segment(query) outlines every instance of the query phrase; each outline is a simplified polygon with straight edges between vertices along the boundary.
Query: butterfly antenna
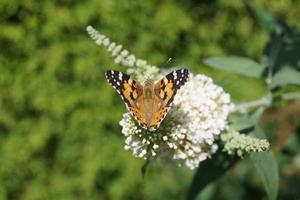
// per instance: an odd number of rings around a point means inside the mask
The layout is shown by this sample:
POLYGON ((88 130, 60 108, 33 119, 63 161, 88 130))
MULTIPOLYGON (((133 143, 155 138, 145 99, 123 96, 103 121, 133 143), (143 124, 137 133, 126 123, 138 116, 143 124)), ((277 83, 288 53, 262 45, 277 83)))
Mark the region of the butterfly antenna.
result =
POLYGON ((163 68, 166 68, 171 61, 173 59, 170 57, 165 63, 163 66, 163 68))

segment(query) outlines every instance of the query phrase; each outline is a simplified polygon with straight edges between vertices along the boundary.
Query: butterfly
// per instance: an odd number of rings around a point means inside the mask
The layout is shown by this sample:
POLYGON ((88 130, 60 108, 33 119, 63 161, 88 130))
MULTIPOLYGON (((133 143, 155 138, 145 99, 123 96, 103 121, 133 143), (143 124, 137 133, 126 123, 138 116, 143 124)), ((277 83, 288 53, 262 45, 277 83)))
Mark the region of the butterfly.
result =
POLYGON ((146 80, 143 85, 136 80, 132 78, 128 75, 124 73, 118 71, 112 70, 107 71, 105 74, 107 80, 117 91, 119 93, 127 108, 131 114, 141 127, 150 131, 154 131, 158 129, 161 123, 166 116, 170 108, 177 90, 187 82, 189 75, 188 69, 179 69, 168 74, 159 81, 155 83, 150 79, 146 80))

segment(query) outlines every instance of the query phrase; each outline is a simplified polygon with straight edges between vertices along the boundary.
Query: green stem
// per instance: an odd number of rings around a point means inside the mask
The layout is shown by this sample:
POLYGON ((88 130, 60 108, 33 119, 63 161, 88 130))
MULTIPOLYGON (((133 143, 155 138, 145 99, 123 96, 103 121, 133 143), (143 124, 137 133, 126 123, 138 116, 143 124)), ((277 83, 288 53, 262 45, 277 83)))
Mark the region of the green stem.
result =
POLYGON ((235 107, 233 111, 234 112, 239 112, 244 113, 249 111, 250 109, 260 107, 267 107, 271 105, 272 101, 269 95, 266 96, 260 99, 244 103, 239 104, 238 103, 235 107))

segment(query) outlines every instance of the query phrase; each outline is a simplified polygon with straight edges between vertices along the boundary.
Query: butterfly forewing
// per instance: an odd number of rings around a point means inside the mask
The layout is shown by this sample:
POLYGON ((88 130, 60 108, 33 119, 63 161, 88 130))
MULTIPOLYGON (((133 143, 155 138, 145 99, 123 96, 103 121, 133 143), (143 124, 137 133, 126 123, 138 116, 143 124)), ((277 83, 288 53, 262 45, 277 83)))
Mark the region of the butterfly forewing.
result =
POLYGON ((189 75, 189 73, 187 69, 181 69, 172 72, 167 75, 158 82, 156 83, 154 87, 154 91, 157 97, 160 101, 159 105, 160 105, 154 113, 151 124, 151 126, 154 130, 158 128, 163 120, 166 116, 170 108, 171 104, 173 101, 175 95, 180 88, 185 84, 188 79, 189 75))
POLYGON ((173 101, 175 95, 180 88, 185 84, 188 79, 189 75, 189 73, 187 69, 179 69, 168 74, 164 77, 158 82, 156 83, 154 87, 155 93, 162 101, 162 105, 163 107, 167 106, 168 108, 173 101))
POLYGON ((140 96, 141 96, 142 92, 142 88, 141 84, 137 81, 133 79, 128 75, 124 73, 118 71, 112 70, 108 70, 105 74, 108 81, 117 91, 121 96, 126 105, 129 106, 133 105, 140 96))
POLYGON ((136 119, 142 127, 145 123, 144 116, 141 112, 137 104, 139 98, 140 99, 141 98, 143 91, 143 87, 138 81, 133 79, 128 75, 124 73, 118 71, 112 70, 108 70, 105 74, 108 81, 117 91, 121 96, 122 99, 125 103, 127 108, 135 119, 136 119))

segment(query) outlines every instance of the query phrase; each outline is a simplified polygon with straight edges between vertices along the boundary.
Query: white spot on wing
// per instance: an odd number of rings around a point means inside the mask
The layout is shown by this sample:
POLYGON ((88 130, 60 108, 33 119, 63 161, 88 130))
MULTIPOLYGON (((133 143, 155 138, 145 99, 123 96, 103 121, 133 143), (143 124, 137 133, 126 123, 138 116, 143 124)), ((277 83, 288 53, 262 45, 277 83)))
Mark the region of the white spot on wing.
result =
POLYGON ((123 74, 121 73, 119 73, 119 80, 123 80, 122 79, 123 74))
POLYGON ((173 73, 174 80, 178 79, 177 78, 177 72, 175 70, 173 73))

